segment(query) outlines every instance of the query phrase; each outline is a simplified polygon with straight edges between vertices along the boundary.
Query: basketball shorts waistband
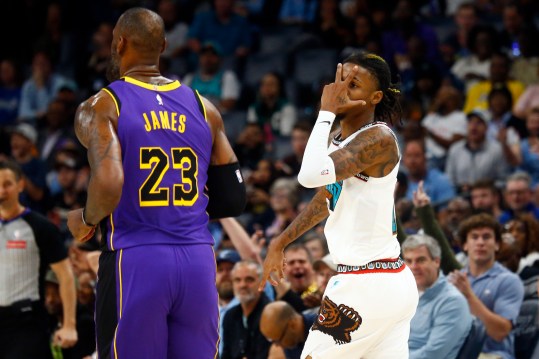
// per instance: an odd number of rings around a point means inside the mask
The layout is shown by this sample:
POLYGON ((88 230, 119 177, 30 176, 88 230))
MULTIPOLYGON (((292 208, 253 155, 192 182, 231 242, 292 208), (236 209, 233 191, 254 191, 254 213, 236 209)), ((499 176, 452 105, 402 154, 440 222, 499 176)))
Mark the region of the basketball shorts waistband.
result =
POLYGON ((364 265, 358 266, 353 266, 341 264, 337 264, 337 270, 338 274, 356 274, 379 273, 394 273, 401 272, 406 267, 405 263, 403 259, 399 257, 394 259, 383 259, 370 262, 364 265))

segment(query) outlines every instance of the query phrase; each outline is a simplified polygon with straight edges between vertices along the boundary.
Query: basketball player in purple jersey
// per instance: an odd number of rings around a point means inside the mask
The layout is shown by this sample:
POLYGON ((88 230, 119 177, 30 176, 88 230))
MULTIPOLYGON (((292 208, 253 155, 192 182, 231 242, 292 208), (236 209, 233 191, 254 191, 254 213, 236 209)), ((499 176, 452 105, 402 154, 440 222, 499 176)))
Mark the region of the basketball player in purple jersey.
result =
POLYGON ((241 214, 245 204, 245 189, 237 160, 225 135, 222 119, 214 106, 189 87, 161 76, 158 68, 159 58, 166 45, 163 21, 155 12, 141 8, 131 8, 120 17, 113 31, 112 58, 109 70, 111 84, 81 104, 76 114, 75 125, 78 138, 88 150, 91 175, 85 209, 69 212, 68 225, 75 239, 81 241, 90 239, 99 223, 103 245, 98 274, 96 313, 97 346, 99 358, 158 359, 162 358, 203 359, 216 358, 218 341, 218 297, 215 284, 216 269, 212 238, 207 228, 209 218, 231 217, 241 214))

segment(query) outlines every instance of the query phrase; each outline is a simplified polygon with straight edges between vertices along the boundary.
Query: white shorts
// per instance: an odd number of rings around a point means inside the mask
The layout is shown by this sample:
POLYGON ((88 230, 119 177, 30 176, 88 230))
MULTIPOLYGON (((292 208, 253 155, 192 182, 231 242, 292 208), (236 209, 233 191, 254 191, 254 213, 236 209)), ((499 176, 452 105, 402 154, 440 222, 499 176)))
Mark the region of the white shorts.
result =
POLYGON ((402 271, 398 272, 347 274, 339 274, 331 278, 327 286, 319 315, 308 335, 301 357, 303 359, 309 355, 314 359, 336 358, 343 359, 405 359, 409 357, 408 341, 410 330, 410 322, 415 313, 418 303, 418 292, 415 280, 409 268, 405 267, 402 271))

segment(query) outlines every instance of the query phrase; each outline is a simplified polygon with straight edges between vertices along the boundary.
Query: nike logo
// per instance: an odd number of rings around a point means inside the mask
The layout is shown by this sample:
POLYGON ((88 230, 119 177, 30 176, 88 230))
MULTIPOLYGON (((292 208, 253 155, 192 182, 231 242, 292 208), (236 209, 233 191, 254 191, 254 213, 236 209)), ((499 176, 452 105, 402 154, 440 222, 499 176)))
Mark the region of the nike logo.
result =
POLYGON ((330 124, 330 121, 322 121, 319 123, 325 123, 330 124))

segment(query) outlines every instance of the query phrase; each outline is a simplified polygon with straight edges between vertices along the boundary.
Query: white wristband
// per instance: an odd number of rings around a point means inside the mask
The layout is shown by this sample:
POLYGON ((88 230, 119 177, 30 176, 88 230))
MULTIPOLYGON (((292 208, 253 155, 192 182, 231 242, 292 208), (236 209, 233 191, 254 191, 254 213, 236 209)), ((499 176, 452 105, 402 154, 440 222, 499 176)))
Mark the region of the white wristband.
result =
POLYGON ((319 113, 318 117, 316 121, 316 124, 322 124, 326 123, 329 124, 330 129, 332 125, 336 117, 337 116, 333 113, 328 111, 319 111, 319 113))

